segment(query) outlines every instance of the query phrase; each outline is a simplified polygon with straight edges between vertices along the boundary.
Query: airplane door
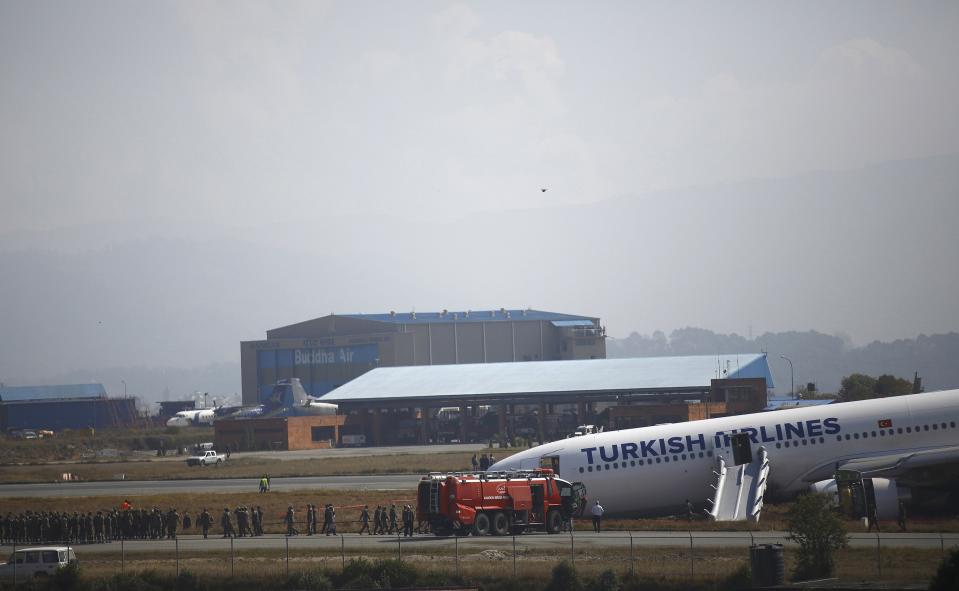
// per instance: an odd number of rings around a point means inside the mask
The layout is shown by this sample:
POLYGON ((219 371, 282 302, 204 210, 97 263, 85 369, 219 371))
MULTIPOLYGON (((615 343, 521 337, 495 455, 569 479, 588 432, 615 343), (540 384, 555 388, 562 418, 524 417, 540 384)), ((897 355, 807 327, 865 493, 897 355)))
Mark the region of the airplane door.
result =
POLYGON ((753 456, 751 446, 751 441, 748 433, 736 433, 731 436, 731 445, 733 453, 734 465, 750 464, 753 460, 753 456))
POLYGON ((552 469, 554 473, 558 476, 560 475, 560 460, 559 456, 544 456, 540 458, 540 467, 552 469))

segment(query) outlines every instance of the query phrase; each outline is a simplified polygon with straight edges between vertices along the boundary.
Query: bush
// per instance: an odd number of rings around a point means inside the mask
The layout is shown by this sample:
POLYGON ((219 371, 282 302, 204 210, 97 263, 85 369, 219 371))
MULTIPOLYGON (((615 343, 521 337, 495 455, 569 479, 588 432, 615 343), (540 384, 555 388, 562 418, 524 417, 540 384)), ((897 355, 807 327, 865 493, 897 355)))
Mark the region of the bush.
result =
POLYGON ((935 575, 930 583, 929 591, 953 591, 959 588, 959 548, 951 551, 942 561, 935 575))
POLYGON ((618 576, 614 571, 607 569, 602 572, 589 587, 590 591, 621 591, 623 587, 618 576))
POLYGON ((553 568, 551 578, 544 591, 583 591, 583 585, 579 579, 574 567, 569 563, 564 561, 553 568))
POLYGON ((718 583, 717 587, 717 591, 737 591, 741 589, 747 589, 751 587, 752 583, 751 567, 747 564, 743 564, 729 575, 718 583))
POLYGON ((182 570, 175 579, 174 586, 175 591, 197 591, 199 588, 199 582, 197 576, 186 570, 182 570))
POLYGON ((58 569, 54 574, 50 582, 50 589, 57 591, 74 591, 81 588, 79 569, 77 563, 72 563, 58 569))
POLYGON ((311 570, 293 575, 287 580, 287 588, 299 591, 332 591, 334 588, 333 584, 324 571, 320 570, 311 570))
POLYGON ((833 551, 846 546, 847 537, 844 525, 833 510, 831 498, 824 494, 806 494, 798 498, 787 514, 787 528, 789 532, 789 538, 799 544, 797 567, 792 575, 795 580, 826 578, 832 575, 834 568, 833 551))

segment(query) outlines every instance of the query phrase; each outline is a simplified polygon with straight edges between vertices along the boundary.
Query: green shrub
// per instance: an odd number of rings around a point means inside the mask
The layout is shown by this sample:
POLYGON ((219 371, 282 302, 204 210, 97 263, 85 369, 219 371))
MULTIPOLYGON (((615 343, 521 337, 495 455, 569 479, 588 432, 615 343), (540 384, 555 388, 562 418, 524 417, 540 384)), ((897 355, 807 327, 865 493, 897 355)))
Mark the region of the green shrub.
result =
POLYGON ((574 567, 570 563, 563 561, 552 570, 551 578, 544 591, 582 591, 584 587, 577 574, 574 567))
POLYGON ((76 563, 72 563, 58 569, 54 574, 50 582, 50 589, 54 591, 75 591, 81 589, 81 583, 80 579, 79 568, 76 563))
POLYGON ((833 551, 845 547, 847 538, 844 525, 833 509, 831 500, 826 494, 807 494, 798 498, 787 514, 789 538, 799 544, 797 567, 792 575, 795 580, 804 580, 826 578, 832 575, 834 568, 833 551))
POLYGON ((618 575, 613 570, 607 569, 602 572, 589 586, 590 591, 621 591, 623 587, 618 575))
POLYGON ((198 591, 199 587, 199 582, 196 575, 186 570, 182 570, 176 578, 174 584, 174 591, 198 591))
POLYGON ((959 548, 951 551, 941 562, 936 574, 930 583, 929 591, 953 591, 959 588, 959 548))
POLYGON ((316 569, 299 573, 291 576, 287 582, 287 588, 299 591, 332 591, 334 587, 330 579, 324 571, 316 569))

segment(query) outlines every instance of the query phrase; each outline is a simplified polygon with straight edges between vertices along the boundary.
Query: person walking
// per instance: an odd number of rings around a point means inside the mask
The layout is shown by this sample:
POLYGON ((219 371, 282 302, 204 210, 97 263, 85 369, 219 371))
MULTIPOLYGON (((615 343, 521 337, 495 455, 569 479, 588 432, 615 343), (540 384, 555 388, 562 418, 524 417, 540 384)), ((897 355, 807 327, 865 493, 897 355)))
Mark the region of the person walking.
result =
POLYGON ((205 507, 202 511, 198 519, 198 524, 202 530, 203 538, 207 540, 209 530, 212 524, 212 518, 205 507))
POLYGON ((382 507, 377 504, 373 517, 373 534, 379 535, 382 533, 381 529, 382 511, 382 507))
POLYGON ((268 483, 266 475, 264 474, 261 478, 259 482, 259 493, 266 493, 268 490, 268 483))
POLYGON ((906 531, 906 510, 904 502, 901 498, 898 502, 898 511, 897 522, 899 526, 901 531, 906 531))
POLYGON ((403 510, 404 537, 413 537, 413 523, 414 517, 412 508, 410 505, 406 505, 403 510))
POLYGON ((392 535, 394 533, 398 533, 399 531, 397 520, 397 513, 396 509, 395 504, 391 504, 389 512, 389 526, 388 533, 392 535))
POLYGON ((486 471, 489 466, 489 459, 486 454, 482 454, 479 461, 479 465, 480 471, 486 471))
POLYGON ((307 530, 307 535, 311 537, 314 533, 313 527, 315 516, 315 512, 314 505, 308 503, 307 508, 306 516, 307 530))
POLYGON ((605 512, 604 507, 596 500, 591 510, 592 514, 594 532, 599 533, 601 532, 601 523, 602 517, 605 512))
POLYGON ((182 522, 184 531, 190 529, 192 525, 192 520, 189 512, 185 510, 182 522))
POLYGON ((337 535, 335 517, 335 509, 333 504, 327 504, 325 511, 329 515, 327 528, 326 529, 326 535, 337 535))
POLYGON ((288 507, 284 520, 287 527, 287 536, 299 535, 295 527, 295 513, 294 508, 291 503, 288 507))
POLYGON ((366 505, 362 510, 360 516, 361 528, 358 533, 360 535, 365 531, 370 535, 372 535, 372 531, 371 531, 369 526, 370 516, 368 505, 366 505))
POLYGON ((472 454, 471 463, 472 471, 475 472, 477 471, 479 465, 476 454, 474 453, 472 454))
POLYGON ((229 508, 225 508, 221 517, 221 525, 223 532, 223 538, 231 538, 235 537, 235 532, 233 526, 231 514, 229 508))

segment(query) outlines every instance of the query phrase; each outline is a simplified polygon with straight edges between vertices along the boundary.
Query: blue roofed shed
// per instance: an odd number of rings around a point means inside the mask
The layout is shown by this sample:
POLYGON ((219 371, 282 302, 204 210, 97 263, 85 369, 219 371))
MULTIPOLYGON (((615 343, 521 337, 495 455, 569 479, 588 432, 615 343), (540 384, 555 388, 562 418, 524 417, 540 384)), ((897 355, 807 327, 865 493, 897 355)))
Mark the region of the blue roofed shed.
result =
POLYGON ((103 385, 98 383, 91 384, 50 385, 36 386, 16 386, 0 388, 0 402, 10 402, 17 401, 92 398, 104 398, 107 394, 103 385))

